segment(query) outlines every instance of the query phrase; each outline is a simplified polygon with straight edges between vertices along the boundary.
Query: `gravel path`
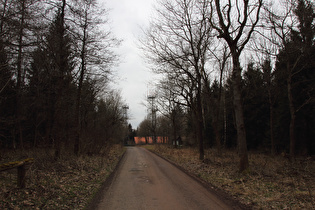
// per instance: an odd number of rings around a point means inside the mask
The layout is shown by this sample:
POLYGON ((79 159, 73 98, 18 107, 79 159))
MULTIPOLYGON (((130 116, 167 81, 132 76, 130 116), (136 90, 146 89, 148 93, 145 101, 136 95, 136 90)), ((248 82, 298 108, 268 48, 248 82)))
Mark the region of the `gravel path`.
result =
POLYGON ((110 181, 99 201, 95 206, 96 209, 101 209, 108 210, 115 209, 145 210, 161 209, 165 210, 172 209, 176 210, 183 209, 195 210, 202 209, 237 209, 237 206, 231 206, 227 200, 220 199, 215 193, 210 191, 199 182, 176 167, 167 161, 143 148, 135 147, 128 147, 126 153, 120 163, 119 167, 110 181))

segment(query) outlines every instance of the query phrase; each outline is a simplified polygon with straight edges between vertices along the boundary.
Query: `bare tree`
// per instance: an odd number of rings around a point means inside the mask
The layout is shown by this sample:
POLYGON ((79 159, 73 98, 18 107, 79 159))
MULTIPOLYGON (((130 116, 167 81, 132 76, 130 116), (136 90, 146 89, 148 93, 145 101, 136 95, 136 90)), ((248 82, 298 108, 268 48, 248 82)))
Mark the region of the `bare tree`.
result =
POLYGON ((238 143, 238 148, 240 160, 240 171, 246 170, 249 166, 247 148, 243 109, 241 91, 241 81, 242 79, 241 74, 242 70, 240 62, 240 56, 246 45, 249 41, 258 23, 261 9, 263 4, 261 0, 250 1, 248 0, 236 1, 230 0, 223 1, 217 0, 212 0, 210 4, 211 8, 211 13, 209 17, 209 20, 212 26, 218 33, 218 38, 224 39, 229 47, 231 53, 233 64, 232 78, 233 84, 233 98, 237 131, 238 143))
MULTIPOLYGON (((157 102, 159 107, 159 111, 163 116, 163 117, 168 119, 171 125, 172 135, 172 141, 176 141, 176 139, 181 133, 181 128, 183 127, 182 104, 180 101, 180 93, 176 93, 176 88, 172 83, 172 81, 170 81, 166 79, 167 80, 162 80, 158 86, 158 90, 159 89, 157 102)), ((176 143, 175 145, 175 149, 177 147, 176 143)))
MULTIPOLYGON (((303 107, 310 103, 313 98, 311 91, 313 90, 306 90, 307 97, 298 103, 297 102, 297 96, 293 93, 296 89, 298 75, 303 73, 309 64, 308 62, 303 62, 303 60, 313 60, 315 55, 311 55, 310 50, 313 45, 312 43, 314 39, 314 26, 313 22, 314 18, 314 6, 311 2, 304 0, 295 1, 293 0, 288 0, 283 2, 281 9, 278 7, 282 5, 277 5, 277 11, 267 8, 266 9, 268 16, 268 23, 270 27, 271 34, 268 38, 276 47, 278 51, 278 57, 283 56, 286 68, 285 78, 286 77, 288 101, 289 102, 290 118, 290 126, 289 130, 290 136, 290 156, 292 159, 295 155, 296 145, 296 135, 295 131, 297 114, 303 107), (297 39, 301 39, 298 42, 297 39)), ((304 83, 308 80, 303 79, 302 83, 304 83)))
MULTIPOLYGON (((221 155, 222 151, 221 150, 221 133, 222 119, 221 121, 222 115, 222 104, 223 100, 222 93, 222 88, 224 80, 223 76, 226 69, 227 62, 230 57, 230 54, 226 45, 222 45, 222 49, 218 50, 219 46, 217 45, 215 50, 209 49, 211 50, 209 50, 211 54, 215 59, 216 63, 218 63, 219 75, 219 89, 218 96, 214 97, 209 94, 211 100, 215 102, 211 105, 214 105, 214 110, 212 124, 213 129, 215 134, 215 138, 217 149, 218 155, 221 155)), ((210 88, 210 86, 211 85, 207 85, 207 88, 210 88)), ((211 89, 207 90, 211 92, 211 89)))
POLYGON ((150 136, 151 132, 151 123, 150 119, 147 118, 142 121, 137 129, 137 132, 138 136, 145 137, 146 145, 148 142, 148 138, 146 137, 150 136))
POLYGON ((81 96, 83 80, 88 76, 95 75, 98 77, 103 77, 108 78, 110 73, 110 68, 117 60, 117 55, 113 54, 113 49, 121 42, 113 37, 110 31, 101 31, 100 28, 108 25, 107 10, 99 8, 99 6, 95 0, 81 0, 74 3, 70 8, 73 14, 73 19, 72 23, 74 24, 72 31, 76 41, 78 40, 77 44, 79 59, 79 73, 75 112, 75 121, 77 125, 74 147, 74 153, 78 155, 80 146, 80 130, 81 126, 80 113, 81 96))
POLYGON ((34 32, 36 15, 38 15, 40 1, 38 0, 30 1, 32 0, 23 0, 19 1, 13 0, 1 1, 0 8, 0 13, 1 17, 0 24, 0 35, 4 45, 2 46, 8 51, 8 62, 14 70, 14 79, 16 82, 16 93, 15 98, 16 102, 15 111, 15 128, 16 132, 13 137, 15 146, 15 136, 17 136, 19 140, 19 146, 23 149, 23 133, 22 122, 25 118, 23 102, 22 100, 23 96, 22 92, 24 85, 27 66, 29 62, 30 49, 33 44, 32 40, 34 37, 34 32))
POLYGON ((190 103, 192 109, 196 120, 196 126, 199 143, 199 148, 200 160, 204 159, 204 151, 203 147, 204 137, 203 131, 204 127, 202 112, 201 92, 204 79, 207 74, 205 67, 208 57, 207 50, 211 40, 211 28, 207 19, 208 5, 206 1, 187 0, 180 0, 172 1, 166 0, 162 2, 162 8, 158 10, 158 18, 151 23, 151 28, 146 33, 147 40, 144 43, 145 49, 148 54, 149 59, 155 63, 157 67, 155 72, 168 75, 180 82, 191 82, 191 93, 194 99, 193 103, 190 103))

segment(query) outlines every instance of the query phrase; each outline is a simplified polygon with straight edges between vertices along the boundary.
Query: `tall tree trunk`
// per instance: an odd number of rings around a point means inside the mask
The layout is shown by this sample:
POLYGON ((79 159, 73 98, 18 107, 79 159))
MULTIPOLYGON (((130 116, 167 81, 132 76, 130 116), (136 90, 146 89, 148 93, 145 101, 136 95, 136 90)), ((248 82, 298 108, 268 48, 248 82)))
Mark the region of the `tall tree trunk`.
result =
POLYGON ((265 60, 263 66, 264 80, 267 86, 268 94, 269 112, 269 126, 270 132, 271 150, 271 154, 274 156, 276 152, 274 134, 274 120, 273 109, 274 101, 273 103, 272 88, 272 69, 270 65, 270 60, 265 60))
POLYGON ((79 82, 78 86, 76 103, 75 114, 75 122, 77 127, 76 129, 76 133, 74 145, 74 154, 77 155, 79 154, 80 148, 80 141, 81 129, 80 110, 81 99, 82 91, 82 86, 85 73, 86 63, 86 56, 85 58, 86 52, 87 30, 88 23, 87 16, 87 11, 86 9, 84 16, 85 14, 85 22, 83 28, 83 36, 81 54, 81 69, 80 73, 79 82))
POLYGON ((83 65, 80 74, 79 83, 77 91, 76 105, 75 110, 75 114, 76 132, 74 141, 74 154, 77 155, 79 154, 80 148, 80 144, 81 128, 80 111, 81 97, 83 78, 84 72, 83 65))
POLYGON ((222 61, 222 65, 220 65, 220 73, 219 90, 218 101, 216 113, 215 119, 216 117, 216 124, 214 127, 215 134, 216 138, 217 152, 219 156, 222 154, 221 147, 221 125, 222 127, 221 120, 221 110, 222 94, 222 90, 223 72, 225 67, 226 61, 228 57, 226 54, 226 48, 224 53, 222 61))
POLYGON ((172 113, 172 117, 173 131, 173 135, 174 143, 175 141, 174 147, 177 148, 176 140, 177 136, 177 130, 176 119, 174 115, 172 113))
MULTIPOLYGON (((57 91, 56 103, 55 101, 56 107, 54 125, 55 129, 54 132, 56 132, 58 128, 57 128, 61 121, 60 110, 64 107, 61 107, 61 100, 63 100, 63 95, 64 81, 63 75, 65 71, 66 66, 64 54, 64 33, 65 35, 64 20, 65 14, 66 0, 62 0, 62 2, 60 14, 59 33, 59 46, 58 65, 59 69, 57 87, 57 91)), ((61 148, 61 135, 55 133, 54 143, 55 149, 55 159, 59 159, 60 158, 61 148)))
POLYGON ((270 92, 269 94, 269 109, 270 113, 269 116, 270 120, 269 118, 270 128, 270 133, 271 149, 271 154, 274 155, 276 154, 276 145, 274 136, 273 125, 273 105, 271 99, 270 93, 271 94, 270 92))
POLYGON ((25 0, 20 1, 21 11, 21 15, 19 32, 18 49, 17 68, 17 79, 16 108, 16 127, 18 131, 19 141, 19 147, 23 149, 23 135, 21 122, 22 114, 21 106, 22 90, 22 63, 23 40, 24 35, 24 31, 25 11, 25 0))
POLYGON ((204 159, 204 153, 203 136, 203 128, 202 117, 202 113, 198 111, 197 116, 198 120, 197 118, 197 134, 199 142, 199 159, 202 160, 204 159))
MULTIPOLYGON (((196 114, 197 130, 197 134, 199 142, 199 159, 202 160, 204 159, 204 141, 203 128, 204 128, 202 110, 201 93, 201 81, 197 88, 196 101, 197 102, 196 106, 196 114)), ((200 82, 201 80, 201 78, 200 77, 200 82)))
POLYGON ((274 134, 274 130, 273 113, 273 104, 271 96, 271 88, 270 86, 268 87, 269 91, 268 89, 269 101, 269 108, 270 114, 269 116, 270 120, 269 118, 270 126, 270 131, 271 147, 271 154, 274 155, 275 155, 276 151, 275 145, 274 134))
POLYGON ((226 94, 225 96, 226 91, 224 89, 223 94, 223 122, 224 120, 223 124, 224 122, 223 129, 224 129, 223 132, 224 133, 223 136, 224 134, 223 139, 224 139, 223 142, 223 147, 226 148, 227 146, 227 115, 226 100, 226 94))
POLYGON ((232 51, 233 63, 233 75, 232 73, 233 79, 232 83, 233 85, 233 98, 234 104, 235 116, 237 131, 238 146, 238 150, 240 161, 240 163, 239 168, 241 172, 245 170, 249 167, 248 156, 247 148, 246 135, 244 120, 243 108, 241 92, 241 69, 239 59, 239 55, 235 52, 232 51))
MULTIPOLYGON (((292 87, 292 75, 290 70, 288 73, 287 85, 288 97, 290 113, 290 118, 291 116, 290 123, 289 131, 290 137, 290 158, 292 159, 295 155, 295 146, 296 142, 295 135, 295 126, 296 116, 296 112, 293 100, 292 87)), ((289 67, 289 63, 287 66, 289 67)), ((289 68, 288 69, 289 71, 289 68)))

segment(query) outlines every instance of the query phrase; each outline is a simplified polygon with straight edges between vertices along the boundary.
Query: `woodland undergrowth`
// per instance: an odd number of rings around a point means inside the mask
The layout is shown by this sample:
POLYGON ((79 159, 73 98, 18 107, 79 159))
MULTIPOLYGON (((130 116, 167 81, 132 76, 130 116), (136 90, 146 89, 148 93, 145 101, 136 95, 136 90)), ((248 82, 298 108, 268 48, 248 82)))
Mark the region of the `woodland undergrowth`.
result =
POLYGON ((113 170, 117 164, 124 151, 123 147, 119 145, 115 145, 107 149, 105 153, 91 156, 85 155, 78 156, 64 154, 56 161, 54 160, 53 151, 45 149, 38 149, 27 151, 19 151, 1 152, 0 164, 3 163, 18 160, 22 160, 30 156, 36 160, 29 168, 26 175, 26 187, 22 189, 17 188, 17 168, 6 171, 0 172, 0 209, 84 209, 103 183, 113 170))
POLYGON ((254 209, 315 209, 315 160, 310 157, 299 157, 292 161, 285 157, 281 156, 273 156, 256 152, 249 152, 250 169, 245 172, 241 173, 238 170, 238 156, 236 152, 231 150, 224 150, 220 157, 215 149, 205 149, 205 159, 200 162, 198 150, 193 148, 185 148, 175 149, 169 146, 161 145, 155 145, 148 148, 180 166, 217 188, 223 190, 242 203, 254 209))

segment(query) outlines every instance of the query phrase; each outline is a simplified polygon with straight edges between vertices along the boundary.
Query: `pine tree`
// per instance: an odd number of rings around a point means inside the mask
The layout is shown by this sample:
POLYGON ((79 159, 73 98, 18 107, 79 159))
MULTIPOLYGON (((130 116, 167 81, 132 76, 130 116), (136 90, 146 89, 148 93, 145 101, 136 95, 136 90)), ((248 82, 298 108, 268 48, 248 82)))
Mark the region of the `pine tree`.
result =
POLYGON ((250 63, 247 69, 244 73, 244 77, 242 91, 244 99, 244 112, 246 131, 247 129, 248 148, 254 149, 258 149, 260 147, 265 146, 266 133, 268 129, 269 110, 268 109, 268 97, 264 83, 263 76, 261 69, 254 66, 254 63, 250 63))
POLYGON ((61 140, 67 138, 71 122, 73 120, 72 111, 74 108, 74 98, 73 73, 74 65, 72 49, 71 50, 72 42, 63 20, 63 13, 61 8, 57 13, 55 19, 51 24, 45 38, 45 43, 34 52, 33 61, 30 78, 30 87, 32 90, 35 97, 43 104, 43 111, 45 114, 45 131, 46 141, 53 141, 56 149, 56 158, 59 158, 61 140), (38 93, 34 94, 34 91, 38 93), (42 99, 43 96, 46 99, 42 99))
POLYGON ((290 36, 284 44, 283 48, 278 55, 278 60, 276 70, 275 72, 277 84, 282 90, 286 90, 283 95, 287 95, 287 99, 282 98, 282 106, 281 110, 283 113, 283 122, 289 120, 289 133, 290 145, 289 149, 291 158, 295 156, 297 148, 297 146, 302 146, 305 141, 312 142, 306 139, 312 138, 304 128, 308 128, 310 123, 314 125, 312 120, 307 119, 315 113, 312 105, 315 97, 314 86, 314 81, 315 77, 314 72, 314 62, 315 58, 314 39, 315 32, 313 23, 315 17, 313 7, 309 1, 299 0, 294 12, 299 22, 296 28, 291 28, 290 36), (287 100, 288 107, 283 106, 287 100), (285 115, 289 111, 289 117, 285 115), (297 143, 297 139, 302 140, 297 143))

